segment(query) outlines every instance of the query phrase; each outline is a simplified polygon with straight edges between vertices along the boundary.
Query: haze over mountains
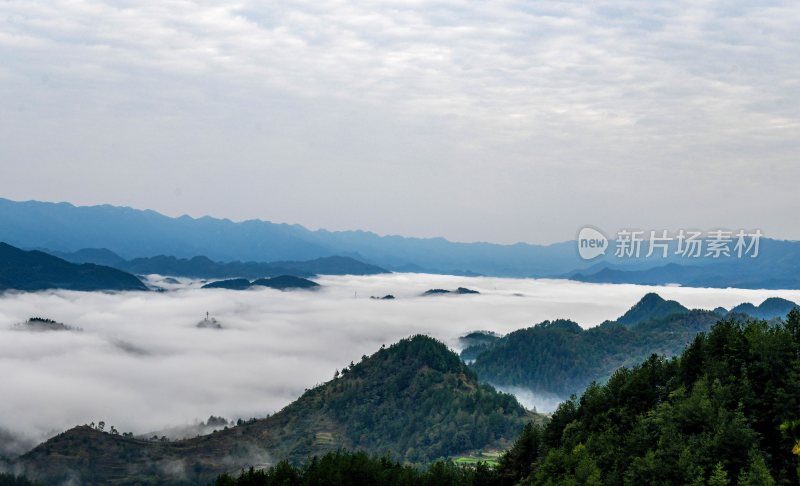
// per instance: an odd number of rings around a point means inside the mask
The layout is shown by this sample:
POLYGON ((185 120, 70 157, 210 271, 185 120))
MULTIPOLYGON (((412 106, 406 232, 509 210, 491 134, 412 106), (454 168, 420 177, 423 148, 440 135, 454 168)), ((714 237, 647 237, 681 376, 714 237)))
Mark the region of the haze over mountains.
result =
POLYGON ((152 441, 101 432, 87 426, 77 427, 55 437, 22 456, 16 463, 31 477, 52 484, 72 478, 82 483, 107 484, 122 481, 132 484, 137 482, 182 481, 196 484, 213 480, 216 475, 256 464, 272 463, 279 458, 297 463, 312 455, 343 448, 387 454, 415 463, 427 463, 434 459, 489 447, 506 448, 527 421, 543 419, 523 409, 512 396, 499 393, 490 387, 478 384, 476 376, 442 343, 425 336, 414 336, 381 350, 336 374, 333 380, 312 389, 281 411, 265 419, 255 420, 205 436, 173 442, 152 441))
POLYGON ((757 306, 751 303, 741 303, 729 311, 721 308, 714 310, 690 309, 673 300, 666 300, 654 293, 648 293, 620 317, 587 330, 571 320, 563 319, 543 322, 531 327, 512 332, 500 338, 488 336, 462 351, 461 356, 474 362, 470 365, 483 380, 504 388, 526 389, 536 393, 558 396, 564 399, 573 394, 580 394, 593 381, 604 382, 620 367, 633 365, 644 360, 651 355, 677 356, 699 332, 708 332, 713 325, 724 319, 743 321, 754 319, 777 320, 785 318, 799 304, 782 298, 769 298, 757 306))
MULTIPOLYGON (((468 275, 476 274, 517 277, 563 277, 599 283, 634 283, 658 285, 674 283, 691 286, 758 288, 800 288, 800 243, 762 238, 759 258, 720 261, 709 258, 683 259, 672 256, 666 259, 616 259, 607 254, 589 262, 579 259, 573 240, 544 246, 521 243, 510 245, 486 243, 458 243, 439 238, 422 239, 397 236, 382 236, 362 231, 311 231, 299 225, 279 224, 257 220, 236 223, 226 219, 181 217, 171 218, 152 211, 110 206, 77 207, 67 203, 21 202, 0 199, 0 240, 25 249, 47 249, 64 255, 92 248, 107 249, 126 260, 163 256, 184 259, 203 257, 216 262, 286 262, 312 260, 324 257, 349 257, 387 270, 468 275)), ((149 266, 147 261, 137 261, 143 270, 149 266)), ((88 257, 79 253, 74 258, 88 257)), ((92 258, 103 258, 96 253, 92 258)))
MULTIPOLYGON (((640 287, 592 285, 577 282, 396 274, 320 277, 323 287, 319 292, 207 291, 189 287, 175 292, 95 293, 53 292, 3 295, 0 313, 9 324, 27 318, 45 307, 59 323, 84 329, 80 332, 0 330, 11 383, 0 389, 16 423, 25 428, 53 423, 52 404, 28 401, 40 392, 58 398, 57 423, 71 417, 61 430, 102 418, 122 431, 157 431, 153 424, 178 424, 213 413, 235 418, 261 417, 284 406, 274 407, 276 393, 296 399, 304 388, 330 378, 336 368, 397 339, 424 329, 442 339, 453 339, 471 329, 493 329, 507 336, 485 340, 487 347, 468 368, 440 344, 424 337, 411 340, 403 352, 378 353, 362 365, 346 366, 346 375, 311 391, 281 413, 207 436, 176 442, 146 440, 100 432, 86 427, 74 428, 33 450, 20 461, 46 481, 70 473, 103 481, 120 477, 149 483, 174 474, 190 482, 249 464, 274 463, 280 456, 300 460, 307 454, 327 452, 338 446, 393 453, 420 462, 481 447, 504 447, 512 423, 521 431, 521 421, 507 397, 481 387, 480 382, 508 384, 562 393, 580 392, 590 380, 605 380, 620 365, 630 365, 653 352, 669 355, 678 353, 694 335, 720 319, 720 304, 739 311, 780 312, 795 304, 783 299, 765 299, 765 291, 663 288, 672 301, 649 293, 631 307, 642 294, 640 287), (606 315, 626 323, 609 322, 587 331, 567 320, 526 328, 521 323, 541 320, 542 313, 580 317, 579 307, 597 308, 617 299, 626 304, 606 315), (207 308, 223 323, 220 329, 198 329, 197 321, 207 308), (422 296, 425 289, 456 289, 460 287, 480 292, 438 297, 422 296), (368 298, 380 289, 399 295, 397 300, 380 303, 368 298), (691 311, 680 302, 697 305, 692 296, 702 297, 706 311, 691 311), (167 403, 153 398, 176 388, 182 392, 167 403), (23 388, 30 391, 13 397, 6 391, 23 388), (81 385, 67 378, 80 375, 81 385), (109 381, 108 368, 116 370, 109 381)), ((784 290, 778 294, 795 300, 800 294, 784 290)))
POLYGON ((90 291, 99 290, 147 290, 146 286, 133 275, 113 268, 88 263, 74 264, 40 251, 23 251, 0 241, 0 290, 14 290, 33 291, 57 288, 61 289, 90 291))
MULTIPOLYGON (((318 273, 333 275, 373 275, 387 272, 381 268, 346 257, 324 257, 305 262, 287 262, 269 263, 247 262, 218 263, 203 257, 184 259, 162 256, 127 261, 110 251, 89 249, 67 254, 52 252, 63 255, 65 259, 37 250, 25 251, 0 241, 0 291, 8 290, 29 291, 56 289, 90 291, 148 290, 147 286, 137 277, 128 272, 197 278, 235 278, 208 283, 204 288, 244 289, 253 286, 269 287, 282 290, 320 287, 316 283, 300 276, 314 276, 318 273), (256 278, 253 282, 241 276, 256 278)), ((156 285, 155 290, 164 290, 156 285)))
POLYGON ((239 278, 217 281, 203 285, 203 289, 211 289, 215 288, 220 289, 239 290, 243 290, 255 287, 265 287, 282 290, 301 289, 309 289, 313 290, 321 287, 317 283, 307 279, 299 277, 287 275, 283 275, 269 278, 261 278, 251 282, 246 279, 239 278))
POLYGON ((800 288, 800 246, 799 242, 762 239, 760 252, 757 258, 730 259, 725 261, 711 262, 707 259, 701 259, 683 264, 672 262, 644 269, 628 268, 601 263, 589 269, 571 273, 568 277, 575 280, 598 283, 627 283, 645 285, 677 284, 694 287, 722 287, 779 289, 784 288, 800 288))
MULTIPOLYGON (((720 320, 719 311, 690 310, 678 303, 651 293, 644 297, 617 321, 586 330, 568 320, 550 321, 497 339, 471 335, 468 340, 485 346, 474 364, 468 367, 440 342, 422 335, 403 340, 333 374, 334 379, 312 389, 279 412, 267 418, 240 421, 238 426, 194 438, 175 441, 150 439, 84 426, 75 427, 37 446, 14 461, 14 469, 50 485, 68 481, 93 484, 122 483, 205 482, 224 472, 236 473, 245 466, 271 464, 284 457, 297 464, 306 458, 341 448, 381 454, 424 465, 435 459, 487 449, 506 449, 528 420, 545 421, 539 416, 526 411, 511 397, 479 383, 500 381, 554 391, 553 384, 564 387, 558 391, 579 394, 590 381, 608 379, 619 366, 633 366, 654 353, 667 356, 678 355, 699 331, 707 331, 720 320)), ((784 299, 768 299, 760 305, 742 304, 733 309, 755 309, 775 317, 797 305, 784 299)))
POLYGON ((545 247, 521 244, 508 246, 485 243, 452 243, 441 238, 429 239, 406 238, 398 236, 381 237, 372 233, 357 231, 341 232, 311 231, 298 225, 279 224, 254 220, 236 223, 229 220, 204 217, 195 219, 187 216, 171 218, 152 211, 110 206, 77 207, 67 203, 21 202, 0 199, 0 239, 24 248, 43 248, 63 252, 73 252, 87 248, 106 248, 126 259, 164 255, 187 259, 201 255, 216 261, 286 261, 307 260, 329 256, 349 256, 393 270, 423 270, 450 273, 466 271, 495 274, 553 274, 575 268, 577 258, 568 243, 545 247))
POLYGON ((136 274, 155 274, 196 278, 258 278, 285 275, 308 277, 316 275, 371 275, 388 272, 380 267, 364 263, 353 258, 340 256, 321 257, 306 261, 256 262, 216 262, 204 256, 197 256, 190 258, 177 258, 173 256, 160 255, 152 257, 143 257, 127 260, 108 249, 94 249, 86 248, 71 253, 48 250, 51 254, 74 263, 91 263, 108 266, 136 274))

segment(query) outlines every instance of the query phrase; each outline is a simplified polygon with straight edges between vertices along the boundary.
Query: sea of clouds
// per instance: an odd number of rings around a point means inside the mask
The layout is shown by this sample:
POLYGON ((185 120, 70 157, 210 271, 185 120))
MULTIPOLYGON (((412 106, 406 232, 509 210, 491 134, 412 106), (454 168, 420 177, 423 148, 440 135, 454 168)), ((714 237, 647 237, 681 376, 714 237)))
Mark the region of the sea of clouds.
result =
MULTIPOLYGON (((757 304, 772 295, 800 301, 800 291, 774 291, 589 284, 569 281, 462 277, 416 274, 395 274, 363 277, 343 276, 319 278, 321 290, 285 292, 265 288, 242 291, 199 289, 199 283, 181 279, 177 284, 152 275, 149 279, 169 291, 109 293, 58 291, 3 294, 0 298, 0 433, 9 455, 75 425, 103 420, 119 430, 142 434, 198 422, 213 414, 231 419, 261 417, 280 410, 307 389, 332 378, 334 371, 402 338, 419 333, 432 335, 457 350, 459 335, 478 329, 507 333, 551 318, 571 318, 586 328, 619 316, 650 290, 694 308, 729 307, 747 301, 757 304), (82 330, 37 332, 19 330, 18 324, 33 316, 51 318, 82 330), (420 296, 429 288, 455 289, 458 285, 481 291, 481 295, 420 296), (196 328, 208 312, 224 326, 221 330, 196 328), (368 297, 393 294, 397 300, 373 300, 368 297)), ((525 405, 547 411, 555 406, 559 397, 537 397, 524 390, 513 390, 525 405)))

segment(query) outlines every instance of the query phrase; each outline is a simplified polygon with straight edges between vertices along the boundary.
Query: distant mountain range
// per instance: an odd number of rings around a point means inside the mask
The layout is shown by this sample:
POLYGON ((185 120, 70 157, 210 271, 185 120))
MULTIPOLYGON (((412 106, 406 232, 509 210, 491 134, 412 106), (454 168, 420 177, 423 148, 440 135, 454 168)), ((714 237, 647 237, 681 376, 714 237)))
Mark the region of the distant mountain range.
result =
POLYGON ((200 278, 209 278, 235 276, 258 277, 252 282, 246 278, 225 279, 207 284, 204 288, 246 289, 258 285, 282 290, 293 289, 310 289, 320 287, 317 283, 297 275, 312 276, 323 272, 361 275, 387 272, 381 268, 360 262, 348 257, 325 257, 306 262, 257 263, 251 262, 217 263, 203 257, 188 259, 161 256, 127 261, 109 250, 82 250, 71 254, 59 253, 71 261, 37 250, 25 251, 0 241, 0 291, 9 290, 32 291, 56 289, 91 291, 146 290, 145 284, 132 274, 125 271, 200 278))
POLYGON ((425 296, 448 295, 454 294, 457 295, 471 295, 478 294, 481 292, 463 287, 459 287, 455 290, 442 289, 438 288, 434 289, 430 289, 426 291, 421 295, 425 296))
POLYGON ((730 259, 717 262, 701 259, 689 264, 670 263, 646 269, 634 269, 614 267, 606 263, 599 263, 590 270, 576 271, 566 276, 570 279, 596 283, 621 283, 651 285, 677 284, 689 287, 788 289, 800 289, 800 242, 762 239, 760 243, 760 252, 757 258, 730 259))
POLYGON ((797 304, 786 299, 774 297, 766 300, 757 306, 751 303, 744 303, 736 306, 729 311, 728 315, 745 315, 760 319, 768 320, 785 317, 793 308, 797 307, 797 304))
POLYGON ((19 458, 14 466, 29 477, 51 485, 70 480, 77 484, 166 484, 171 480, 191 484, 208 484, 219 474, 283 459, 297 463, 311 456, 343 448, 368 451, 374 454, 389 454, 403 461, 424 464, 435 459, 483 449, 508 447, 525 424, 532 420, 543 421, 543 417, 524 410, 514 398, 477 382, 477 377, 442 343, 424 336, 415 336, 385 348, 336 374, 333 380, 312 389, 284 409, 268 418, 251 421, 207 435, 175 442, 143 439, 100 431, 88 426, 76 427, 49 440, 19 458))
POLYGON ((153 211, 106 205, 82 207, 69 204, 31 201, 17 202, 0 198, 0 240, 24 248, 46 248, 53 251, 70 253, 86 248, 106 248, 126 259, 164 255, 187 258, 203 255, 214 261, 300 261, 332 256, 347 256, 391 270, 443 273, 463 275, 486 274, 515 276, 556 275, 582 266, 571 243, 542 246, 522 244, 502 245, 487 243, 454 243, 441 238, 424 239, 395 236, 382 236, 362 231, 331 232, 324 230, 312 231, 298 225, 279 224, 258 220, 239 222, 208 217, 194 218, 187 216, 172 218, 153 211))
POLYGON ((60 289, 90 291, 148 290, 146 286, 135 276, 117 269, 90 263, 75 264, 39 251, 25 251, 7 244, 0 242, 0 291, 7 290, 35 291, 50 289, 60 289))
POLYGON ((483 380, 501 387, 522 387, 535 392, 553 394, 563 397, 582 392, 592 381, 604 381, 618 368, 635 364, 654 354, 677 356, 698 333, 708 331, 716 323, 725 318, 737 320, 759 319, 770 320, 784 318, 797 304, 782 298, 769 298, 758 306, 748 303, 741 304, 728 311, 721 308, 714 310, 691 310, 674 301, 666 300, 654 293, 649 293, 616 321, 607 321, 598 326, 585 330, 575 323, 567 320, 546 321, 529 328, 518 330, 500 338, 490 335, 473 336, 471 340, 480 339, 462 351, 462 358, 474 362, 470 365, 483 380))
POLYGON ((322 257, 307 261, 253 262, 216 262, 204 256, 195 256, 191 258, 177 258, 173 256, 160 255, 152 257, 143 257, 127 260, 108 249, 93 249, 87 248, 74 252, 46 251, 54 255, 74 263, 92 263, 108 266, 139 275, 155 274, 196 278, 228 278, 235 277, 252 279, 285 275, 304 277, 312 277, 316 275, 372 275, 389 272, 388 270, 347 257, 339 256, 322 257))
MULTIPOLYGON (((709 257, 681 258, 671 253, 670 258, 645 258, 646 249, 639 258, 617 259, 610 253, 587 262, 579 257, 575 240, 548 245, 475 243, 459 243, 440 238, 411 238, 399 236, 382 236, 362 231, 311 231, 299 225, 278 224, 259 220, 239 222, 209 217, 194 218, 187 216, 172 218, 153 211, 106 205, 81 207, 69 204, 31 201, 17 202, 0 198, 0 240, 25 249, 48 249, 55 252, 72 253, 88 248, 105 248, 127 260, 171 255, 178 259, 191 259, 201 254, 212 262, 295 262, 330 257, 347 257, 393 271, 438 273, 469 276, 482 275, 517 277, 562 278, 601 283, 677 284, 702 287, 779 288, 800 288, 800 242, 761 239, 759 258, 728 259, 718 260, 709 257)), ((326 271, 305 270, 310 273, 331 273, 326 271)), ((150 262, 141 262, 144 271, 150 262)), ((219 274, 215 278, 235 276, 219 274)))

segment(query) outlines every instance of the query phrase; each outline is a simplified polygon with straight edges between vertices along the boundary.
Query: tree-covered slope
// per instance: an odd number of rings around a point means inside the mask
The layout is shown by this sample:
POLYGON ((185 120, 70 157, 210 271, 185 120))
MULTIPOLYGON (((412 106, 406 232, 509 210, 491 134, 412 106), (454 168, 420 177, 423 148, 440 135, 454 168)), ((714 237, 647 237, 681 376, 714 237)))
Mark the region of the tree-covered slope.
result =
POLYGON ((581 392, 593 381, 604 382, 617 368, 634 365, 653 353, 670 357, 677 355, 689 344, 697 333, 707 331, 722 318, 741 321, 758 318, 769 319, 784 318, 797 304, 781 298, 768 298, 759 306, 743 303, 729 312, 723 309, 717 311, 689 310, 677 302, 664 299, 654 293, 649 293, 616 321, 609 321, 584 331, 577 323, 564 320, 548 321, 513 332, 499 339, 467 347, 460 352, 463 360, 471 361, 470 367, 477 373, 481 380, 502 387, 522 387, 531 390, 565 397, 581 392))
POLYGON ((654 319, 669 317, 676 314, 684 314, 690 311, 678 302, 670 300, 666 300, 657 294, 651 292, 646 295, 622 316, 617 319, 616 322, 627 326, 634 326, 642 322, 654 319))
POLYGON ((9 289, 27 291, 33 291, 49 289, 62 289, 88 291, 105 290, 117 291, 126 290, 146 290, 146 286, 135 276, 113 268, 92 264, 75 264, 39 251, 25 251, 7 244, 0 242, 0 291, 9 289))
POLYGON ((789 311, 797 307, 797 304, 786 299, 776 297, 772 297, 763 301, 760 305, 756 306, 751 303, 743 303, 731 309, 730 314, 746 314, 755 318, 768 320, 776 318, 781 318, 787 315, 789 311))
POLYGON ((679 354, 698 332, 707 330, 722 317, 710 311, 694 310, 683 313, 671 313, 666 317, 652 318, 633 327, 611 322, 585 330, 574 322, 562 320, 544 322, 535 326, 513 332, 478 350, 466 348, 461 356, 476 358, 471 367, 481 379, 499 386, 522 386, 536 392, 545 392, 565 396, 581 392, 593 381, 604 381, 619 367, 633 365, 653 353, 671 356, 679 354))
POLYGON ((511 451, 500 463, 508 485, 522 480, 524 484, 568 484, 753 485, 798 484, 800 439, 800 312, 794 309, 783 324, 772 326, 760 320, 743 324, 731 321, 721 321, 707 334, 698 335, 680 357, 671 359, 653 356, 634 368, 618 370, 604 386, 590 386, 580 399, 563 403, 544 428, 529 427, 511 451))
POLYGON ((800 311, 794 309, 785 322, 773 327, 761 320, 744 324, 733 321, 718 322, 708 334, 700 333, 680 356, 669 359, 653 355, 634 367, 617 370, 606 385, 592 385, 581 398, 564 402, 546 425, 527 423, 514 445, 500 457, 496 469, 480 464, 473 468, 461 468, 451 463, 440 462, 423 469, 411 469, 381 458, 349 453, 329 454, 298 467, 283 463, 264 471, 249 471, 238 477, 222 476, 216 486, 295 486, 312 484, 437 485, 509 486, 594 485, 642 485, 753 486, 798 485, 800 473, 800 311))
POLYGON ((440 342, 424 336, 415 336, 383 349, 344 370, 332 380, 309 391, 275 415, 202 437, 174 442, 154 442, 100 432, 86 426, 75 428, 48 441, 21 457, 18 463, 31 478, 50 483, 72 473, 85 482, 111 483, 120 481, 150 483, 168 479, 181 479, 193 482, 209 480, 221 473, 283 459, 297 463, 310 456, 344 448, 391 455, 397 459, 421 463, 477 449, 507 447, 525 423, 537 417, 524 410, 513 397, 478 383, 474 374, 440 342))

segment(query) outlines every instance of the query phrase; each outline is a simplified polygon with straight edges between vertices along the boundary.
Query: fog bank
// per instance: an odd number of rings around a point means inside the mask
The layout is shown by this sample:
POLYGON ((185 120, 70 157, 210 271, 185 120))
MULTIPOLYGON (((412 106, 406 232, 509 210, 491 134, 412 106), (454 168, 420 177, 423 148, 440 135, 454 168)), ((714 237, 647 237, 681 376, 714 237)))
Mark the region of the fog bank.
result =
MULTIPOLYGON (((138 434, 191 423, 213 414, 231 419, 257 417, 280 410, 308 388, 332 378, 334 371, 406 336, 421 332, 438 338, 456 348, 458 336, 478 328, 504 333, 548 319, 571 318, 586 328, 619 316, 649 290, 693 308, 730 307, 745 301, 757 303, 776 295, 800 302, 800 291, 773 291, 702 289, 588 284, 568 281, 454 277, 416 274, 395 274, 364 277, 325 277, 317 280, 325 287, 318 291, 283 292, 265 288, 243 291, 197 289, 198 283, 182 280, 168 292, 94 293, 59 291, 0 295, 0 428, 25 440, 41 440, 75 425, 103 420, 119 430, 138 434), (26 332, 13 328, 32 315, 51 318, 83 331, 26 332), (419 296, 429 288, 455 289, 458 285, 481 291, 481 295, 419 296), (223 325, 222 330, 197 328, 207 311, 223 325), (373 300, 368 297, 394 294, 396 300, 373 300)), ((539 405, 553 406, 549 399, 539 405)))

